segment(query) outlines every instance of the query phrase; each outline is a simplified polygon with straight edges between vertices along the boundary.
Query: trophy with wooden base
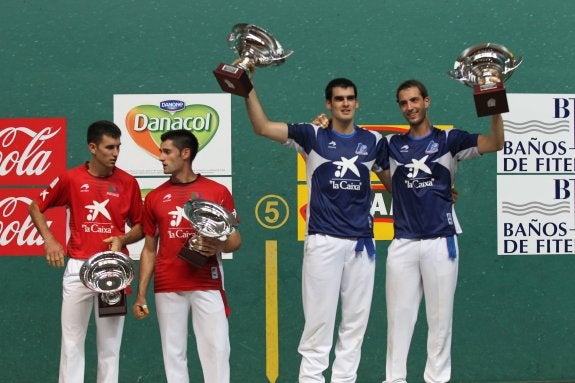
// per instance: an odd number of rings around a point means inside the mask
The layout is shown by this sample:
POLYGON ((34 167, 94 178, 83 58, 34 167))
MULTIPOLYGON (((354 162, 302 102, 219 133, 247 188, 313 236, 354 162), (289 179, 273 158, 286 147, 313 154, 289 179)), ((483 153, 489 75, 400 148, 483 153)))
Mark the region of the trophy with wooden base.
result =
POLYGON ((503 83, 510 78, 512 74, 522 62, 522 57, 517 58, 505 47, 501 45, 492 43, 485 43, 472 46, 464 50, 456 60, 454 65, 454 69, 448 72, 449 76, 473 88, 474 90, 474 97, 477 114, 480 117, 497 114, 505 113, 509 111, 505 88, 503 83))
POLYGON ((234 215, 222 206, 210 201, 199 199, 187 201, 184 207, 184 213, 194 229, 196 233, 188 239, 180 251, 178 256, 197 268, 205 265, 210 258, 201 254, 196 247, 200 245, 204 237, 215 238, 223 241, 238 228, 238 223, 234 215))
POLYGON ((233 64, 221 63, 213 72, 222 90, 228 93, 232 93, 246 98, 253 87, 251 82, 250 67, 254 66, 259 67, 264 67, 274 65, 279 65, 285 62, 285 59, 293 53, 293 51, 284 52, 283 48, 279 42, 268 32, 261 28, 252 24, 237 24, 232 28, 232 32, 228 38, 228 46, 240 56, 233 64))
POLYGON ((100 317, 122 315, 126 315, 127 311, 127 302, 125 289, 134 278, 134 269, 133 262, 130 257, 120 252, 112 251, 106 251, 95 254, 84 263, 80 269, 80 278, 83 284, 90 289, 98 293, 98 313, 100 317))

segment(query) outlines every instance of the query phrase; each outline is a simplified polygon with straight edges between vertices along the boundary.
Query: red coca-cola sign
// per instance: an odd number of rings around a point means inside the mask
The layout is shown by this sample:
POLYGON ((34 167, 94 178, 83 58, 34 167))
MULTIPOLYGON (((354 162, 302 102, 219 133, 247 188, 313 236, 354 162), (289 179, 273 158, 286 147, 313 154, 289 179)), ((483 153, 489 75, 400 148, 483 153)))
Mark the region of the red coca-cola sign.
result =
POLYGON ((14 119, 0 119, 0 182, 2 186, 47 185, 58 175, 66 170, 66 120, 62 118, 16 118, 14 119))
MULTIPOLYGON (((31 188, 24 188, 20 189, 0 189, 0 255, 5 256, 36 255, 44 255, 44 242, 30 219, 28 212, 28 207, 31 201, 36 198, 43 189, 31 188)), ((66 243, 66 208, 61 207, 46 210, 45 214, 48 224, 52 232, 58 241, 65 247, 66 243)))
MULTIPOLYGON (((33 198, 37 197, 43 189, 37 188, 23 188, 23 186, 46 186, 55 178, 66 170, 66 120, 62 118, 15 118, 11 119, 0 119, 0 186, 0 255, 44 255, 43 240, 35 228, 28 214, 28 207, 33 198)), ((57 208, 46 211, 47 223, 56 237, 65 247, 66 239, 66 208, 57 208)))

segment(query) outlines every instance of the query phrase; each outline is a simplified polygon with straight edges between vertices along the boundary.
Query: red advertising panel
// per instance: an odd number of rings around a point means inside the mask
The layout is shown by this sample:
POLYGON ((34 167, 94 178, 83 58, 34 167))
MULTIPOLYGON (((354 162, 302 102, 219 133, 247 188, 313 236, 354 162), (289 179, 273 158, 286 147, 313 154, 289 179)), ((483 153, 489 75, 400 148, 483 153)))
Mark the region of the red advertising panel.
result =
MULTIPOLYGON (((18 189, 14 188, 12 189, 0 189, 0 256, 44 255, 44 250, 43 241, 33 224, 28 213, 28 207, 31 201, 39 195, 42 189, 30 188, 26 188, 18 189)), ((66 208, 60 207, 47 210, 45 214, 50 228, 55 237, 64 247, 66 242, 66 208)))
POLYGON ((6 186, 41 185, 47 185, 59 174, 66 170, 66 118, 15 118, 13 119, 0 119, 0 185, 6 186))

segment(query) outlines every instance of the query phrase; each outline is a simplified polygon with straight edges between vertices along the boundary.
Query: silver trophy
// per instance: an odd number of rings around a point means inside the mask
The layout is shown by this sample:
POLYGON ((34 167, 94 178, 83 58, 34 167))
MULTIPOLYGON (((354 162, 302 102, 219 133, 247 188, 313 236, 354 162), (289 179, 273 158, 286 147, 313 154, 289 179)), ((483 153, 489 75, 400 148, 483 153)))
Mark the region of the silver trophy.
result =
POLYGON ((98 293, 98 299, 99 317, 127 314, 127 304, 124 290, 134 278, 134 267, 133 262, 130 257, 120 252, 112 251, 103 251, 92 256, 80 267, 80 279, 85 286, 98 293))
POLYGON ((199 199, 187 201, 184 207, 184 213, 190 222, 196 233, 188 239, 186 243, 179 252, 178 256, 196 267, 201 267, 206 264, 209 258, 203 255, 193 247, 202 243, 202 238, 206 237, 211 238, 217 238, 223 241, 231 234, 237 230, 238 223, 234 215, 226 209, 220 205, 210 201, 199 199))
POLYGON ((267 31, 259 27, 252 24, 237 24, 232 28, 232 32, 228 38, 228 46, 237 53, 240 57, 234 64, 221 63, 213 72, 223 91, 239 95, 246 98, 253 87, 250 78, 250 66, 253 65, 260 67, 283 64, 286 58, 291 55, 293 51, 284 52, 284 50, 280 43, 267 31))
POLYGON ((501 45, 492 43, 485 43, 472 46, 464 50, 455 61, 454 69, 448 72, 449 76, 473 88, 477 114, 479 117, 496 114, 504 113, 509 111, 504 84, 503 83, 510 78, 512 74, 522 62, 522 57, 517 58, 505 47, 501 45))

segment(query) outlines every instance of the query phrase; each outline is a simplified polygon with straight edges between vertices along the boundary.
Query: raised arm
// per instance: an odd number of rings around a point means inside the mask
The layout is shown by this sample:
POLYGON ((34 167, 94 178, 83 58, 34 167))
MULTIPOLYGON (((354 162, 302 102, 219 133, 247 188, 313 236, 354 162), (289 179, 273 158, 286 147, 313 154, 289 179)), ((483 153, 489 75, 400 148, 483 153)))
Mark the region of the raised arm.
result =
POLYGON ((504 137, 503 120, 501 115, 497 114, 492 116, 490 132, 486 135, 480 135, 478 138, 477 146, 479 153, 483 154, 486 153, 495 152, 503 149, 504 145, 504 137))
POLYGON ((247 113, 251 121, 254 133, 268 138, 281 143, 285 143, 288 139, 288 128, 287 123, 270 121, 265 113, 254 88, 245 100, 247 113))

